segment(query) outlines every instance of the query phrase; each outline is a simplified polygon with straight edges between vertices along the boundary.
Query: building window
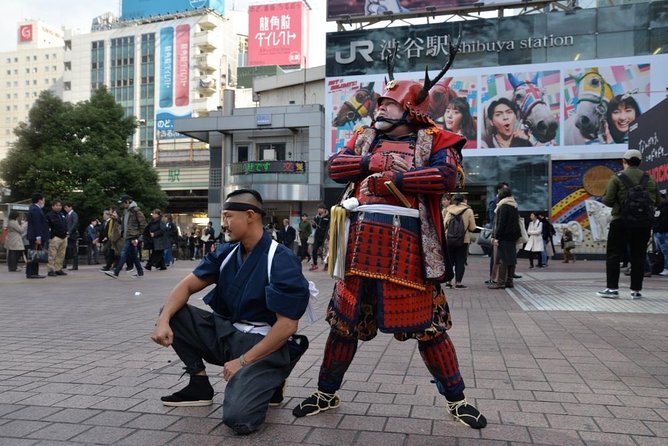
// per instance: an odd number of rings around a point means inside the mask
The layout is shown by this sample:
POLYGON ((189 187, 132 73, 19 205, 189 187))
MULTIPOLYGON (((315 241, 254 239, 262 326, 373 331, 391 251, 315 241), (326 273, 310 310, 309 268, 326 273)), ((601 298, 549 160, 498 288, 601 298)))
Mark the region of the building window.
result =
POLYGON ((45 54, 45 59, 48 60, 49 60, 49 54, 45 54))
POLYGON ((72 44, 71 40, 66 40, 64 43, 64 47, 66 51, 72 49, 72 44))
POLYGON ((6 71, 7 75, 11 75, 11 70, 8 70, 6 71))
POLYGON ((248 155, 249 153, 249 147, 247 146, 237 146, 237 162, 242 163, 240 162, 245 162, 249 161, 248 155))
POLYGON ((49 66, 45 66, 45 72, 49 72, 49 66))
POLYGON ((68 81, 63 83, 63 89, 66 91, 70 91, 71 89, 71 82, 68 81))
POLYGON ((72 62, 68 61, 64 63, 64 70, 67 71, 71 71, 71 63, 72 62))
POLYGON ((285 152, 286 143, 270 143, 268 144, 258 144, 258 155, 257 159, 260 160, 274 161, 279 160, 285 160, 285 152))
POLYGON ((11 63, 11 58, 6 58, 6 63, 11 63))

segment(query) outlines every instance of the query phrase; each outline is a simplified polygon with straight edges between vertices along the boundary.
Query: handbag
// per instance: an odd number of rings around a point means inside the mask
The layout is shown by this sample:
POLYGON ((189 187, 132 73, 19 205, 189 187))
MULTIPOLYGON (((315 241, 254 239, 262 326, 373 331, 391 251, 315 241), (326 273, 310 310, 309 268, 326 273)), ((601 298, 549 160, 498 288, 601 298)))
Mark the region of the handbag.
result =
POLYGON ((518 222, 520 230, 520 237, 517 241, 517 244, 522 244, 522 245, 526 244, 529 240, 529 237, 526 229, 524 217, 519 217, 519 221, 518 222))
POLYGON ((564 249, 574 249, 575 247, 575 243, 573 240, 569 240, 564 242, 564 249))
POLYGON ((479 235, 477 239, 477 242, 480 246, 485 247, 491 247, 492 245, 492 229, 487 228, 483 228, 479 235))
POLYGON ((29 262, 47 263, 48 259, 48 253, 46 250, 40 249, 29 249, 28 252, 28 258, 29 262))

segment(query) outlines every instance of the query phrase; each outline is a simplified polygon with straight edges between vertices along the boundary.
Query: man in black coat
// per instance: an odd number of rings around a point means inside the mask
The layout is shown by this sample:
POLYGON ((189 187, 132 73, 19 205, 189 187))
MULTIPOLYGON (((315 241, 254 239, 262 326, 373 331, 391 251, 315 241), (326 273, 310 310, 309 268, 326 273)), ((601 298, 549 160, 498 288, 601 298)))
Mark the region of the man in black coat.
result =
POLYGON ((64 210, 66 215, 67 227, 67 232, 68 238, 66 259, 71 259, 72 263, 71 270, 78 270, 78 248, 79 226, 79 218, 77 213, 73 209, 72 203, 64 203, 64 210))
POLYGON ((285 218, 283 221, 283 227, 278 233, 278 241, 287 247, 292 251, 297 234, 296 229, 289 224, 289 219, 285 218))
POLYGON ((62 202, 56 198, 51 204, 51 210, 45 215, 50 229, 50 235, 48 253, 48 276, 63 276, 68 274, 63 271, 63 264, 66 248, 68 243, 67 238, 67 225, 65 216, 62 211, 62 202))
MULTIPOLYGON (((46 250, 48 248, 49 234, 49 229, 47 220, 43 210, 45 201, 43 195, 35 192, 32 196, 32 203, 29 209, 27 220, 28 224, 27 235, 30 249, 38 250, 42 249, 46 250)), ((26 266, 26 278, 31 279, 44 278, 45 276, 39 274, 39 263, 29 261, 26 266)))
POLYGON ((499 270, 497 283, 490 284, 488 288, 492 289, 513 288, 513 276, 515 271, 517 260, 517 249, 516 244, 521 235, 519 218, 518 205, 513 197, 510 188, 501 188, 497 196, 498 200, 495 210, 495 216, 493 232, 493 244, 496 248, 497 252, 497 261, 499 270))

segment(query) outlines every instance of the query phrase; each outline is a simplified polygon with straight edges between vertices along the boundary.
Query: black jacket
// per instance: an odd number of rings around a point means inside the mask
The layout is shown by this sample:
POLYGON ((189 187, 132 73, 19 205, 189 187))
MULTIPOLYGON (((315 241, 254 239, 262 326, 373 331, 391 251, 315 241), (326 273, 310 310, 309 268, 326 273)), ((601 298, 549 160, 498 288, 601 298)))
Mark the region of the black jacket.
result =
POLYGON ((659 233, 668 233, 668 199, 662 199, 661 203, 658 209, 659 209, 660 213, 659 217, 655 221, 654 232, 659 233))
POLYGON ((315 215, 313 226, 315 229, 314 239, 324 240, 329 229, 330 220, 330 216, 331 215, 327 214, 323 216, 315 215))
POLYGON ((292 226, 288 226, 286 230, 286 228, 281 229, 278 233, 277 237, 279 242, 283 244, 288 246, 294 242, 296 238, 296 230, 292 226))
POLYGON ((57 213, 52 210, 46 214, 46 218, 50 229, 50 238, 57 237, 62 238, 66 238, 68 233, 67 229, 67 225, 66 216, 61 212, 57 213))
POLYGON ((510 204, 502 204, 498 208, 495 215, 494 238, 498 240, 515 242, 520 238, 521 234, 519 226, 519 213, 517 207, 510 204))

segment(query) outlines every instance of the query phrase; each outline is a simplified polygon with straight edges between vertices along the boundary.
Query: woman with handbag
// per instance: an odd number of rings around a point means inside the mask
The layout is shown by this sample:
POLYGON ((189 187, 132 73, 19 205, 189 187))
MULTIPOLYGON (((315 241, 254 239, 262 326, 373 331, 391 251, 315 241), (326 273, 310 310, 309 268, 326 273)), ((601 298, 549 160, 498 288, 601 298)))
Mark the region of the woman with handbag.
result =
POLYGON ((23 237, 27 232, 27 224, 16 210, 12 210, 9 215, 8 230, 7 237, 5 241, 5 248, 7 252, 7 261, 9 273, 18 271, 18 263, 19 259, 23 253, 25 248, 23 241, 23 237))
POLYGON ((562 235, 561 241, 561 245, 563 252, 564 258, 563 263, 569 263, 569 260, 576 261, 575 257, 572 251, 575 247, 575 243, 574 241, 572 232, 567 228, 565 228, 562 235))

